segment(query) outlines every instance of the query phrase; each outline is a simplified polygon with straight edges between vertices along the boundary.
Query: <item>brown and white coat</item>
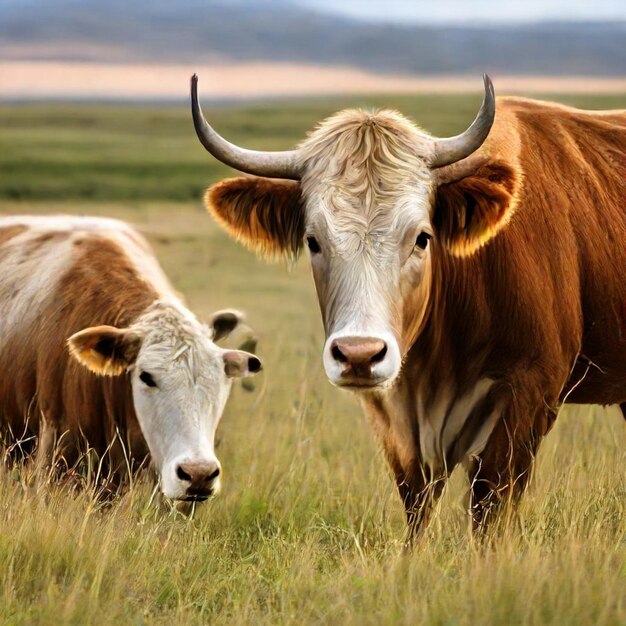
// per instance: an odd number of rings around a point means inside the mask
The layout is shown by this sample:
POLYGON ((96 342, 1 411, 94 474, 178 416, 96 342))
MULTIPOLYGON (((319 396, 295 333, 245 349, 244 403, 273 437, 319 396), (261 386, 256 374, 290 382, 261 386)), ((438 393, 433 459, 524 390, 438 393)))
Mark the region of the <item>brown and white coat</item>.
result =
POLYGON ((144 238, 125 223, 101 218, 23 216, 0 218, 0 427, 6 437, 39 439, 36 452, 40 466, 50 465, 55 454, 71 467, 87 448, 95 450, 104 460, 104 473, 117 482, 126 474, 150 460, 158 472, 163 493, 174 499, 203 500, 220 487, 220 465, 214 451, 214 437, 234 376, 245 376, 260 369, 260 361, 249 353, 219 348, 212 340, 229 333, 242 319, 235 311, 225 311, 215 314, 210 327, 198 321, 171 287, 144 238))

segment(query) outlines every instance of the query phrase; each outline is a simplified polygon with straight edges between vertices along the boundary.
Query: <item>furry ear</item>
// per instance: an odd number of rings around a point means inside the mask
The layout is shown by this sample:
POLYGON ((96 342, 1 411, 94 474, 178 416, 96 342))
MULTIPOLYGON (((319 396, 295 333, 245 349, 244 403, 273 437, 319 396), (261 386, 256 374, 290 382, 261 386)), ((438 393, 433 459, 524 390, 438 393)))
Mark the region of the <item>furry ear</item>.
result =
POLYGON ((213 341, 217 342, 234 334, 233 340, 238 349, 254 353, 257 345, 257 336, 253 329, 245 323, 245 313, 234 309, 224 309, 213 313, 209 323, 213 330, 213 341))
POLYGON ((244 321, 245 317, 243 313, 234 309, 226 309, 224 310, 216 311, 211 316, 209 324, 212 328, 214 333, 213 337, 213 341, 218 341, 223 338, 228 336, 244 321))
POLYGON ((68 347, 73 357, 84 366, 96 374, 104 376, 116 376, 125 372, 136 360, 141 344, 141 337, 134 332, 127 329, 119 329, 112 326, 99 326, 85 329, 71 336, 68 340, 68 347))
POLYGON ((436 190, 433 224, 438 237, 451 253, 457 256, 466 256, 475 252, 507 224, 515 208, 515 197, 519 175, 514 168, 503 162, 488 162, 479 164, 477 168, 456 180, 448 180, 449 175, 461 170, 451 168, 447 176, 445 172, 438 173, 439 184, 436 190))
MULTIPOLYGON (((232 309, 226 309, 215 312, 211 317, 210 324, 214 331, 213 341, 218 341, 222 339, 228 339, 227 343, 237 348, 236 355, 239 351, 255 354, 257 347, 257 337, 252 328, 245 323, 245 316, 242 312, 232 309)), ((242 381, 242 387, 248 391, 252 391, 255 387, 253 382, 247 379, 242 381)), ((225 357, 225 365, 227 374, 231 371, 232 365, 228 365, 228 357, 225 357)))
POLYGON ((205 204, 208 210, 233 238, 243 242, 246 246, 255 251, 270 256, 277 256, 283 254, 296 256, 301 248, 304 232, 304 214, 301 198, 300 184, 296 181, 250 177, 240 177, 221 181, 209 188, 205 195, 205 204))

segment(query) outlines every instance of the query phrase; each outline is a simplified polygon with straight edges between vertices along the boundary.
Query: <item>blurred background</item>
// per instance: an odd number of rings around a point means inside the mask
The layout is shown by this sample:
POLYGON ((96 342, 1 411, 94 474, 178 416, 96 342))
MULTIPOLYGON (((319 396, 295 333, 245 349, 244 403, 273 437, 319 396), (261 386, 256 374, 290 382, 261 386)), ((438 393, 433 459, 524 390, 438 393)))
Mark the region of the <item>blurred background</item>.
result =
POLYGON ((626 67, 626 4, 621 0, 499 0, 381 1, 365 0, 186 0, 175 2, 168 0, 0 0, 0 99, 47 97, 61 99, 152 99, 182 101, 189 73, 197 70, 203 78, 206 96, 215 99, 263 98, 281 95, 294 96, 365 92, 479 91, 481 72, 488 71, 497 78, 501 91, 624 91, 626 67))
POLYGON ((550 98, 589 108, 623 108, 626 91, 626 3, 619 0, 438 1, 306 0, 108 0, 0 0, 0 199, 127 199, 198 200, 204 186, 229 172, 204 153, 194 137, 187 110, 190 74, 199 73, 201 97, 219 130, 233 140, 264 149, 291 147, 321 118, 345 106, 393 106, 414 117, 426 130, 443 135, 466 128, 480 101, 483 71, 490 72, 498 94, 514 93, 550 98))

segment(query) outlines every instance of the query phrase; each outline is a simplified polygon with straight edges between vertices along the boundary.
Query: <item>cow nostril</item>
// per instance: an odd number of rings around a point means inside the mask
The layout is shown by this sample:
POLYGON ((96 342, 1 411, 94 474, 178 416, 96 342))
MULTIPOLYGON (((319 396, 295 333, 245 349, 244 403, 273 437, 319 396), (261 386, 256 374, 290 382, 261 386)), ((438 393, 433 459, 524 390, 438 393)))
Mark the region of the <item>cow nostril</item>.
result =
POLYGON ((191 475, 186 472, 185 471, 182 467, 183 466, 178 466, 176 472, 179 479, 183 481, 191 482, 193 480, 192 479, 191 475))
POLYGON ((337 345, 336 344, 331 348, 331 353, 334 359, 337 361, 342 363, 346 363, 348 359, 347 358, 337 345))
POLYGON ((371 358, 371 362, 373 363, 377 363, 381 362, 385 358, 387 351, 387 345, 385 344, 382 349, 371 358))
POLYGON ((205 482, 209 482, 213 480, 219 476, 220 474, 220 469, 218 468, 216 468, 213 473, 205 477, 205 482))
POLYGON ((248 361, 248 370, 253 373, 255 373, 261 370, 262 369, 262 365, 261 361, 257 358, 255 357, 250 357, 248 361))

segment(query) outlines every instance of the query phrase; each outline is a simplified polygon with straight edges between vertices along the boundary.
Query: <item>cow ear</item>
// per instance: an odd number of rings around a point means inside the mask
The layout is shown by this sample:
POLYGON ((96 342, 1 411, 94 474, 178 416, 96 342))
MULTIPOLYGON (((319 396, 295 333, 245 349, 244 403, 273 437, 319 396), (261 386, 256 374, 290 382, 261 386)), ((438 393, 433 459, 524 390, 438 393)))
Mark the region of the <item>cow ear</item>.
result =
POLYGON ((456 256, 466 256, 472 254, 493 237, 506 225, 514 211, 519 175, 514 168, 503 162, 483 162, 468 171, 453 166, 437 171, 438 185, 436 189, 433 224, 438 238, 449 251, 456 256))
POLYGON ((104 376, 116 376, 125 372, 136 360, 141 344, 141 337, 136 333, 128 329, 121 329, 111 326, 98 326, 84 329, 73 335, 68 340, 68 346, 71 354, 81 364, 96 374, 104 376))
POLYGON ((213 335, 212 339, 216 342, 233 335, 231 343, 241 350, 254 353, 257 346, 257 337, 255 331, 245 323, 245 313, 234 309, 226 309, 215 312, 212 316, 209 323, 213 330, 213 335))
POLYGON ((222 181, 209 188, 204 196, 207 209, 232 237, 242 242, 253 251, 269 256, 277 256, 281 255, 296 256, 301 248, 304 235, 304 217, 300 185, 297 181, 251 177, 240 177, 222 181))
POLYGON ((250 376, 259 372, 262 368, 262 364, 259 358, 252 354, 238 350, 228 350, 223 353, 224 369, 227 376, 231 378, 250 376))
POLYGON ((233 309, 227 309, 223 310, 217 311, 212 314, 209 324, 213 330, 213 340, 217 341, 230 335, 245 319, 245 315, 240 311, 233 309))

